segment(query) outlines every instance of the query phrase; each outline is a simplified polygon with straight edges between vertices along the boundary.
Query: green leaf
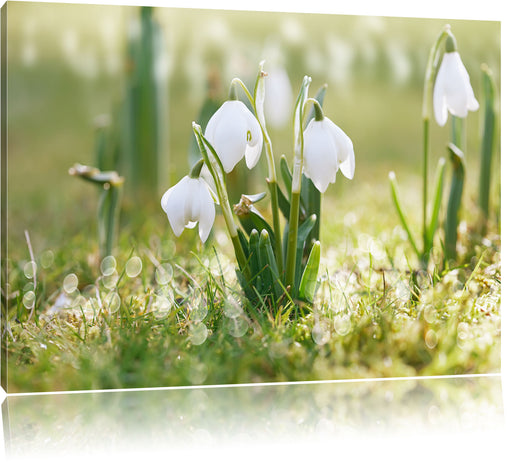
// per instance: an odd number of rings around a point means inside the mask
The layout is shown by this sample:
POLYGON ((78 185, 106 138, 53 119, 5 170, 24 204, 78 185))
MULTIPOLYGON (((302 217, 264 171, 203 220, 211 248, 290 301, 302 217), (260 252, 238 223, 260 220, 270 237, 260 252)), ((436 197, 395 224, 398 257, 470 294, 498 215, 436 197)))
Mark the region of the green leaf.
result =
POLYGON ((262 192, 260 193, 259 193, 251 195, 247 195, 243 194, 242 197, 249 201, 253 204, 258 202, 262 200, 262 199, 266 197, 266 192, 262 192))
POLYGON ((268 259, 268 255, 265 249, 265 245, 264 240, 261 233, 259 236, 258 249, 259 272, 258 273, 261 279, 261 291, 262 295, 267 295, 271 293, 273 280, 268 259))
POLYGON ((262 260, 265 260, 265 264, 267 264, 270 271, 270 278, 271 288, 276 298, 277 299, 282 293, 282 288, 279 282, 279 271, 277 265, 276 259, 270 241, 269 236, 266 230, 262 230, 260 236, 260 258, 263 254, 262 260))
POLYGON ((278 204, 283 216, 287 218, 289 216, 290 208, 290 203, 288 199, 286 197, 277 183, 276 182, 276 187, 278 198, 278 204))
POLYGON ((442 196, 444 181, 444 176, 446 168, 446 162, 444 158, 440 158, 438 164, 436 172, 435 193, 430 224, 427 233, 427 247, 424 252, 429 254, 433 246, 434 236, 438 226, 438 218, 442 200, 442 196))
POLYGON ((249 248, 249 244, 246 237, 242 231, 238 228, 237 229, 237 233, 242 246, 242 248, 247 259, 249 256, 250 251, 249 248))
POLYGON ((419 259, 421 259, 422 256, 416 245, 414 238, 407 222, 406 218, 399 200, 398 193, 398 186, 396 181, 396 177, 394 172, 390 172, 389 175, 390 186, 391 186, 392 199, 399 216, 401 223, 405 230, 407 234, 410 243, 419 259))
POLYGON ((75 176, 90 182, 103 186, 106 184, 113 186, 117 186, 122 184, 124 182, 124 178, 119 176, 119 174, 115 171, 101 171, 97 168, 80 164, 76 164, 70 168, 68 172, 71 176, 75 176))
POLYGON ((283 155, 280 159, 280 167, 281 173, 286 190, 288 194, 288 198, 291 198, 292 175, 291 171, 288 165, 286 157, 283 155))
POLYGON ((254 280, 257 276, 260 271, 261 265, 259 258, 259 232, 255 229, 253 229, 250 235, 249 242, 249 253, 248 260, 251 273, 253 281, 250 281, 254 283, 254 280))
POLYGON ((273 246, 275 242, 275 236, 271 226, 254 206, 245 204, 241 208, 239 203, 234 209, 235 213, 238 217, 240 222, 246 233, 250 236, 253 229, 255 229, 260 233, 264 230, 268 233, 273 246))
POLYGON ((300 282, 299 293, 299 297, 312 303, 315 295, 320 261, 320 241, 316 241, 313 245, 300 282))
POLYGON ((317 218, 316 215, 311 215, 299 226, 297 236, 297 241, 299 245, 297 246, 303 245, 314 226, 316 222, 317 218))
POLYGON ((319 240, 320 226, 321 198, 321 192, 316 188, 310 179, 304 176, 302 186, 304 189, 304 195, 301 189, 301 195, 307 196, 307 203, 306 216, 316 215, 317 219, 312 231, 312 235, 311 236, 312 240, 319 240))
POLYGON ((310 179, 303 174, 302 175, 301 180, 301 184, 300 201, 304 208, 306 216, 311 215, 310 210, 310 188, 316 189, 310 179))
POLYGON ((235 272, 238 280, 244 292, 249 299, 252 299, 254 296, 254 292, 250 285, 243 274, 239 269, 235 269, 235 272))
POLYGON ((293 295, 296 296, 298 292, 303 265, 304 255, 304 251, 306 247, 306 242, 310 233, 314 226, 316 222, 316 215, 309 216, 299 227, 297 234, 296 260, 295 263, 295 279, 294 286, 292 290, 293 295))
POLYGON ((457 230, 459 221, 459 212, 461 204, 465 173, 464 156, 462 151, 451 142, 448 146, 452 168, 452 180, 446 213, 445 226, 445 261, 452 261, 456 259, 457 230))

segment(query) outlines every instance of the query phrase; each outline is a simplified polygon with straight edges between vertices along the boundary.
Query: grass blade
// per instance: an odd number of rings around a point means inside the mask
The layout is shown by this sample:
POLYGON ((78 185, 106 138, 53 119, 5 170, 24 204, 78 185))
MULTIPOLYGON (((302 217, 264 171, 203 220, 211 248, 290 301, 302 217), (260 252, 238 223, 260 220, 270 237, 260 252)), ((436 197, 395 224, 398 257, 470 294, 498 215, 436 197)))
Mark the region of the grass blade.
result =
POLYGON ((446 168, 446 162, 444 158, 440 158, 438 164, 436 174, 435 193, 432 212, 430 224, 427 231, 427 247, 424 252, 429 254, 433 246, 434 236, 438 226, 438 220, 440 208, 441 206, 445 172, 446 168))
POLYGON ((276 300, 282 295, 282 285, 279 281, 279 273, 277 264, 274 252, 267 231, 263 230, 260 235, 260 245, 262 246, 262 250, 268 263, 272 278, 272 287, 274 295, 276 300))
POLYGON ((292 287, 292 292, 294 296, 297 296, 301 278, 303 271, 303 262, 306 245, 311 232, 316 222, 316 216, 312 215, 307 218, 299 227, 297 235, 296 260, 295 267, 295 281, 293 289, 292 287))
POLYGON ((393 202, 398 213, 401 223, 405 230, 407 234, 410 243, 419 259, 421 259, 422 256, 415 242, 414 238, 407 222, 406 218, 399 200, 398 193, 398 187, 396 179, 396 176, 394 172, 389 172, 389 178, 393 202))
POLYGON ((312 303, 315 295, 320 261, 320 241, 316 241, 313 245, 301 279, 299 290, 299 297, 312 303))

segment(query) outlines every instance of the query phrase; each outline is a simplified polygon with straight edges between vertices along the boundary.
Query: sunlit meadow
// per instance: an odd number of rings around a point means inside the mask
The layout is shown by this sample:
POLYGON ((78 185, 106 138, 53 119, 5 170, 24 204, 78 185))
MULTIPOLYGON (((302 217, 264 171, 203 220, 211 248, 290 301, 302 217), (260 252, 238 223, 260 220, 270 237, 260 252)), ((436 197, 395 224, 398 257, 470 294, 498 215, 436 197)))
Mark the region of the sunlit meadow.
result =
MULTIPOLYGON (((500 26, 497 22, 187 10, 159 8, 142 12, 136 7, 9 3, 8 82, 8 197, 1 217, 7 219, 6 253, 2 254, 3 275, 2 296, 2 349, 8 364, 5 380, 9 392, 245 383, 496 372, 500 370, 501 280, 499 99, 500 77, 500 26), (354 145, 355 171, 351 181, 339 173, 323 194, 319 221, 320 261, 312 298, 292 296, 293 284, 273 294, 249 296, 241 281, 229 231, 219 207, 209 238, 203 244, 196 227, 176 237, 160 204, 163 193, 187 174, 201 155, 191 126, 194 120, 205 131, 209 117, 227 99, 232 78, 239 78, 253 93, 262 60, 269 77, 283 68, 290 81, 288 109, 279 121, 266 114, 280 184, 284 175, 279 163, 283 154, 292 169, 294 154, 294 105, 305 75, 312 77, 308 96, 313 97, 327 84, 322 106, 326 116, 344 130, 354 145), (445 225, 454 201, 452 172, 456 171, 447 148, 454 129, 429 121, 428 216, 438 211, 439 220, 427 261, 415 250, 394 202, 388 173, 395 173, 401 207, 413 241, 422 243, 424 140, 422 107, 429 52, 446 24, 450 25, 480 108, 464 118, 464 183, 457 215, 455 258, 446 259, 445 225), (495 135, 489 172, 488 211, 481 213, 482 150, 486 121, 484 62, 491 71, 495 89, 495 135), (439 158, 447 158, 439 209, 435 207, 436 171, 439 158), (146 43, 144 30, 159 38, 146 43), (144 46, 150 46, 152 61, 148 64, 144 46), (140 83, 150 68, 149 85, 140 83)), ((242 159, 226 177, 231 207, 242 195, 268 194, 256 204, 266 222, 272 223, 272 200, 265 179, 268 175, 264 148, 258 164, 249 171, 242 159)), ((247 96, 238 87, 238 96, 251 108, 247 96)), ((284 230, 287 218, 281 213, 280 224, 284 230)))

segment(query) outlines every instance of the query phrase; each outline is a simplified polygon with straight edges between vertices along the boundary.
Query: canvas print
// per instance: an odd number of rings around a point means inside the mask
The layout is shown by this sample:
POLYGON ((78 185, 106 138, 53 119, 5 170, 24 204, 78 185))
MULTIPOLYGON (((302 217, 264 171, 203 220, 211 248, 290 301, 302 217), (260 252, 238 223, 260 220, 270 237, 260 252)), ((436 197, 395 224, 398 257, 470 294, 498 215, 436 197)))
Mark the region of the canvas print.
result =
POLYGON ((496 373, 500 371, 501 299, 500 90, 500 22, 438 18, 408 18, 96 5, 7 2, 2 9, 2 386, 8 393, 309 381, 496 373))

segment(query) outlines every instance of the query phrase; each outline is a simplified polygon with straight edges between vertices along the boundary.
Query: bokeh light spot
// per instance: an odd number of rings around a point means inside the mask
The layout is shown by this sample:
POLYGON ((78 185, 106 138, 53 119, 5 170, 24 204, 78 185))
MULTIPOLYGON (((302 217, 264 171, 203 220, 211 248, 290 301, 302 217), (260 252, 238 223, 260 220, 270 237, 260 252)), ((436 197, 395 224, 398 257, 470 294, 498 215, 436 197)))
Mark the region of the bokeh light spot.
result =
POLYGON ((208 333, 206 325, 201 322, 197 322, 190 325, 189 331, 189 339, 193 345, 201 345, 207 339, 208 333))
POLYGON ((156 280, 159 285, 165 285, 170 283, 172 279, 173 275, 173 269, 170 263, 163 263, 156 268, 155 272, 155 276, 156 280))
POLYGON ((31 309, 34 308, 36 295, 35 297, 35 291, 29 291, 24 294, 23 299, 23 304, 27 309, 31 309))
POLYGON ((234 318, 229 318, 227 325, 228 331, 230 335, 236 338, 242 337, 247 331, 249 326, 247 321, 243 316, 239 316, 234 318))
POLYGON ((23 270, 24 274, 27 279, 33 279, 36 274, 37 268, 37 264, 33 261, 29 261, 24 265, 23 270))
POLYGON ((126 264, 125 271, 128 277, 132 278, 137 277, 140 273, 142 269, 142 260, 137 256, 133 256, 128 260, 126 264))
POLYGON ((63 288, 66 293, 70 294, 76 290, 78 285, 78 278, 75 273, 71 273, 67 275, 66 275, 63 282, 63 288))
POLYGON ((100 268, 101 272, 103 276, 109 276, 113 274, 116 270, 116 267, 117 263, 115 257, 111 256, 107 256, 101 261, 100 268))
POLYGON ((121 303, 121 301, 120 297, 118 293, 113 291, 108 294, 107 295, 104 300, 104 305, 107 310, 112 314, 118 311, 120 307, 121 303))

